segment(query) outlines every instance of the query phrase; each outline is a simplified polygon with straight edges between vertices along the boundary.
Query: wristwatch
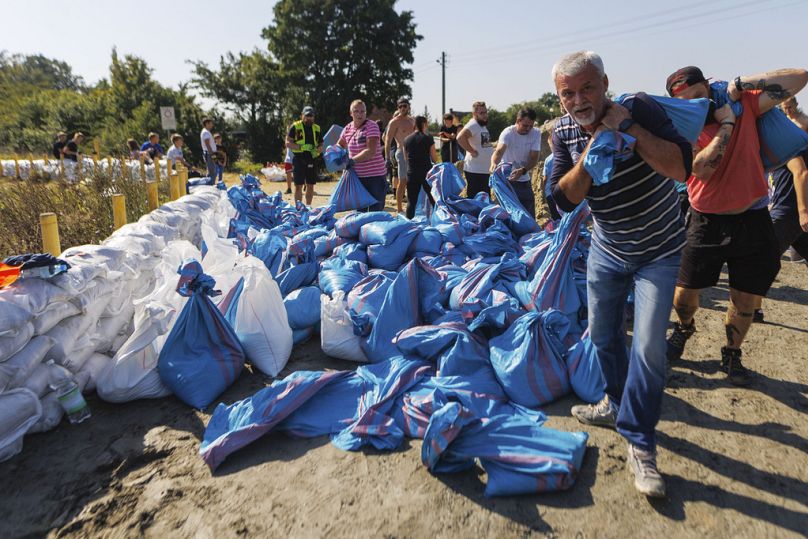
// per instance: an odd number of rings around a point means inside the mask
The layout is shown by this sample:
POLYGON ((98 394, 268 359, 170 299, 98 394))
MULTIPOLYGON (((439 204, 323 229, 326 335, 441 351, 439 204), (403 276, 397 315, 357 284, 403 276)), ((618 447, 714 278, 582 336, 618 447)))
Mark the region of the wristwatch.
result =
POLYGON ((622 132, 626 132, 636 123, 634 119, 629 117, 620 122, 618 126, 618 131, 622 132))

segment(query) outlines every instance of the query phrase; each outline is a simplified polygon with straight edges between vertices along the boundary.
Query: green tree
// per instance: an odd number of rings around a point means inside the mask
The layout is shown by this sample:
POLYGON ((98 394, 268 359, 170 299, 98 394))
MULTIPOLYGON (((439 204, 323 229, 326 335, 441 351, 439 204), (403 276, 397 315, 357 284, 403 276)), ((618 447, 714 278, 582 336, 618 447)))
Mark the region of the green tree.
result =
POLYGON ((357 98, 365 100, 370 113, 374 106, 392 110, 398 97, 411 94, 409 82, 413 76, 411 66, 416 43, 423 37, 417 34, 412 11, 395 11, 395 0, 281 0, 274 7, 274 22, 263 30, 262 35, 268 42, 268 49, 278 64, 286 94, 284 102, 287 122, 297 116, 304 104, 315 106, 318 122, 325 130, 333 123, 346 124, 350 102, 357 98))
POLYGON ((266 53, 257 50, 249 54, 243 52, 236 55, 228 53, 220 58, 218 69, 212 68, 203 62, 191 62, 194 67, 193 85, 200 90, 202 95, 216 100, 223 105, 247 132, 247 147, 253 159, 261 161, 276 160, 282 143, 282 124, 281 85, 277 66, 266 53))

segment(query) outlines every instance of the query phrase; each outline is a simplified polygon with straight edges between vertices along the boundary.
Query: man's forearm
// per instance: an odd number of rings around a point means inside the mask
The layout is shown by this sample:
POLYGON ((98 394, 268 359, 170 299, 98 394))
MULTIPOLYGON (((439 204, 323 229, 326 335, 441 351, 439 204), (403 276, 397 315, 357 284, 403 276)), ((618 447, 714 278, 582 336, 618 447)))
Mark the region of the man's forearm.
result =
POLYGON ((699 179, 703 181, 709 180, 712 175, 719 167, 726 153, 732 133, 733 126, 729 125, 723 125, 719 129, 710 144, 697 154, 694 158, 692 172, 699 179))
POLYGON ((635 150, 652 169, 662 175, 681 182, 687 181, 686 172, 681 149, 677 144, 656 136, 636 123, 627 132, 636 139, 635 150))
POLYGON ((576 205, 583 201, 590 189, 592 184, 592 178, 583 166, 584 158, 583 154, 574 167, 561 178, 558 183, 558 189, 561 190, 568 201, 576 205))
POLYGON ((491 157, 490 170, 494 170, 499 163, 501 159, 504 152, 504 147, 499 143, 496 148, 491 157))
POLYGON ((462 137, 462 136, 457 138, 457 142, 464 150, 464 151, 468 153, 473 152, 473 148, 471 146, 468 142, 468 138, 466 137, 462 137))
POLYGON ((780 69, 772 71, 746 76, 741 76, 728 84, 728 91, 731 99, 736 100, 741 96, 738 87, 743 91, 760 90, 773 100, 780 102, 794 95, 802 89, 808 81, 808 72, 803 69, 780 69))

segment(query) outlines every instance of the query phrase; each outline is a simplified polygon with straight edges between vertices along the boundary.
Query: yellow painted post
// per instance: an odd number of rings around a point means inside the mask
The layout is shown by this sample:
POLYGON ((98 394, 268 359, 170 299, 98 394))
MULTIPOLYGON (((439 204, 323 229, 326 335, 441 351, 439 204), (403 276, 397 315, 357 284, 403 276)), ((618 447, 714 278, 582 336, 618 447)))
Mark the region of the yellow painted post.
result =
POLYGON ((140 157, 140 177, 141 181, 147 181, 146 171, 145 160, 145 156, 141 154, 140 157))
POLYGON ((118 229, 127 223, 126 206, 126 199, 124 194, 113 194, 112 198, 113 216, 114 230, 118 229))
POLYGON ((40 223, 42 235, 42 243, 43 251, 58 257, 61 253, 60 241, 58 227, 57 217, 55 213, 42 213, 40 216, 40 223))
POLYGON ((96 161, 101 159, 100 154, 100 143, 98 139, 94 139, 93 142, 95 157, 96 161))
POLYGON ((188 174, 187 169, 183 168, 179 169, 177 174, 172 175, 170 179, 170 186, 171 200, 176 200, 182 196, 182 190, 187 181, 188 174))
POLYGON ((47 152, 43 154, 43 159, 46 167, 50 167, 50 163, 47 152))
POLYGON ((147 193, 148 205, 149 211, 153 211, 159 207, 159 203, 158 190, 159 185, 158 182, 147 182, 147 193))
POLYGON ((15 175, 16 179, 21 179, 19 162, 17 157, 16 154, 14 158, 15 170, 15 175))
POLYGON ((92 159, 93 161, 93 173, 94 175, 98 173, 98 159, 96 155, 93 155, 92 159))
POLYGON ((167 158, 166 160, 167 162, 167 173, 168 177, 170 177, 172 173, 172 160, 167 158))

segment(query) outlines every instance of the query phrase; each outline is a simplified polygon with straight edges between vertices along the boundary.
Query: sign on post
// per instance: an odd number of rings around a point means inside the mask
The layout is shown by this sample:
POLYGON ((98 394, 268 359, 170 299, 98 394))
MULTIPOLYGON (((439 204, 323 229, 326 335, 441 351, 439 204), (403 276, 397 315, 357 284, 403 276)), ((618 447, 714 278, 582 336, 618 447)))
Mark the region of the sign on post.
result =
POLYGON ((177 126, 176 125, 176 119, 174 109, 173 107, 160 107, 161 123, 163 130, 175 130, 177 126))

